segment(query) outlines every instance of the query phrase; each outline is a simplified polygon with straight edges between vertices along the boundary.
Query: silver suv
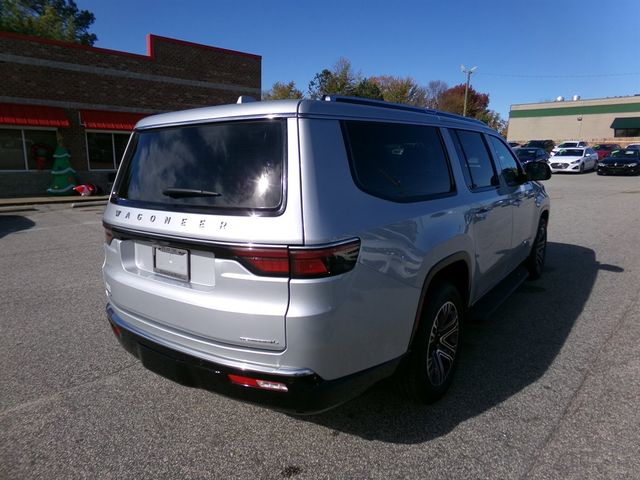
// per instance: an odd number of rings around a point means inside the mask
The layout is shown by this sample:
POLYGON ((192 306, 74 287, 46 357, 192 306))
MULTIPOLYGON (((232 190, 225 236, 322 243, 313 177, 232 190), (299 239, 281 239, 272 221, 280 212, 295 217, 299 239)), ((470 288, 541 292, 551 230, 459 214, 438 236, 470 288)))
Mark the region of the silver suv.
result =
POLYGON ((551 176, 546 162, 534 162, 522 167, 502 137, 481 122, 446 113, 348 97, 326 97, 321 101, 305 100, 250 102, 157 115, 138 122, 124 155, 104 217, 106 239, 103 271, 110 325, 122 345, 152 371, 186 385, 204 388, 290 412, 307 413, 322 411, 354 397, 379 380, 396 372, 412 395, 427 403, 438 399, 449 386, 459 357, 463 322, 471 308, 524 264, 534 278, 540 275, 545 256, 549 198, 538 181, 551 176))

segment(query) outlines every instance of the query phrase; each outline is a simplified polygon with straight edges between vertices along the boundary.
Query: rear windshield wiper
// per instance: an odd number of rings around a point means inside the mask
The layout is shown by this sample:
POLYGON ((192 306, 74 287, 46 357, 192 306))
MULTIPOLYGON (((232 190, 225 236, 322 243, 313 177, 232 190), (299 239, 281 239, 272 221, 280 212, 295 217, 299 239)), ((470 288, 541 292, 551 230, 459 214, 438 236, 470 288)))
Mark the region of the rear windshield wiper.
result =
POLYGON ((168 188, 162 191, 163 195, 173 198, 201 197, 218 197, 222 195, 221 193, 217 192, 203 190, 183 188, 168 188))

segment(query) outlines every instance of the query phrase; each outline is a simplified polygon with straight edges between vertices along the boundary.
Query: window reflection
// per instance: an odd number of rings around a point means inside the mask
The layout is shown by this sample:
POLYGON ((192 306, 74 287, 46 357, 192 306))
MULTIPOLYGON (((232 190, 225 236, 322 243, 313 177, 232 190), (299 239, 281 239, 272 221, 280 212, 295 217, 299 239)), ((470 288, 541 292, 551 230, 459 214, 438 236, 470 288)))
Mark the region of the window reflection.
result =
POLYGON ((283 192, 282 181, 284 158, 284 120, 259 120, 261 121, 231 122, 143 131, 137 134, 135 150, 128 162, 118 196, 131 200, 174 205, 209 206, 224 208, 273 209, 281 205, 283 192), (212 191, 220 193, 218 197, 169 198, 161 193, 168 188, 183 188, 212 191))

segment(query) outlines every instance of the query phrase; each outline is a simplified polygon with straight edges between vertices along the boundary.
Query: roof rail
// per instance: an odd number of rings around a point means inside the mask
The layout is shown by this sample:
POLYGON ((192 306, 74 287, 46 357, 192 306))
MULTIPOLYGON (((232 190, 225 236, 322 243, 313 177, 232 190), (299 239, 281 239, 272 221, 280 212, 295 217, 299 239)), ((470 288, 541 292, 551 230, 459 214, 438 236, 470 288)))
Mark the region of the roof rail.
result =
POLYGON ((457 114, 448 112, 438 111, 434 111, 435 114, 439 116, 444 117, 450 118, 458 120, 465 121, 482 124, 482 125, 486 126, 487 124, 481 120, 473 118, 467 117, 457 114))
POLYGON ((236 103, 239 104, 256 102, 258 101, 257 99, 251 96, 244 95, 240 95, 242 96, 239 96, 236 103))
POLYGON ((410 111, 420 113, 432 113, 428 109, 401 104, 388 102, 384 101, 358 97, 337 95, 324 95, 321 100, 325 101, 347 103, 380 107, 401 110, 410 111))
POLYGON ((479 120, 452 113, 427 108, 411 106, 405 104, 393 103, 384 101, 358 97, 337 95, 324 95, 321 100, 325 101, 347 103, 371 106, 401 110, 434 115, 450 118, 462 121, 466 121, 481 124, 486 126, 486 123, 479 120))

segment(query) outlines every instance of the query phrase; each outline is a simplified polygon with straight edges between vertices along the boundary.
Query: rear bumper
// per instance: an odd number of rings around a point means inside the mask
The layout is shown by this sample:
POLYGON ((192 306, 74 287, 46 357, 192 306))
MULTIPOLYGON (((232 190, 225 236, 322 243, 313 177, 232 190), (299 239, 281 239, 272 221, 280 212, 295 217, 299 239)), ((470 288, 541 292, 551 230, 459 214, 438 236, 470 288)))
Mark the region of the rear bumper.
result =
POLYGON ((234 398, 294 414, 314 414, 330 409, 359 395, 376 382, 393 374, 401 360, 399 358, 375 367, 338 379, 328 381, 315 374, 301 369, 302 374, 278 375, 227 366, 206 360, 174 350, 134 333, 111 308, 107 305, 107 316, 114 332, 120 343, 127 351, 140 360, 147 369, 166 378, 186 386, 205 389, 234 398), (230 381, 229 375, 235 375, 282 383, 287 386, 287 391, 271 391, 237 384, 230 381))

